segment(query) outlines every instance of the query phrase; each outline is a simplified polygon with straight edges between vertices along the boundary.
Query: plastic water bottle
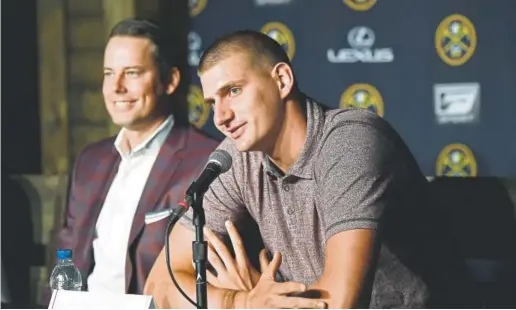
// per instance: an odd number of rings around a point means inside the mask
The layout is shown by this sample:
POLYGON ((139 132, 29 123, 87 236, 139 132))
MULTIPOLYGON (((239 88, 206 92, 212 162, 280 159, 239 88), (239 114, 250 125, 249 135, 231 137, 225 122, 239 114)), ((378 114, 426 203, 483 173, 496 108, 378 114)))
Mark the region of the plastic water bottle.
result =
POLYGON ((73 262, 72 257, 72 250, 68 249, 58 249, 56 254, 58 261, 51 274, 50 279, 50 287, 52 291, 56 290, 60 290, 81 291, 82 287, 82 277, 80 272, 73 262))

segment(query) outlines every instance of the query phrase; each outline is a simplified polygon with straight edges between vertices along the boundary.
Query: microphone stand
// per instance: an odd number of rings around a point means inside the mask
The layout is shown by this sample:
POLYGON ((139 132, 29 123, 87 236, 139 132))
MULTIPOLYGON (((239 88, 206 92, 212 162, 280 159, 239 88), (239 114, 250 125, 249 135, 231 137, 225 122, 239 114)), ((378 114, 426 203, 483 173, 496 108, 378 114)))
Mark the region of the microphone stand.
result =
POLYGON ((204 239, 203 229, 205 224, 205 213, 203 207, 203 199, 204 193, 198 190, 196 186, 193 187, 197 189, 187 193, 187 201, 193 209, 193 221, 195 229, 196 240, 192 243, 193 255, 193 259, 196 271, 196 299, 198 309, 207 309, 207 288, 206 275, 207 253, 207 243, 204 239))

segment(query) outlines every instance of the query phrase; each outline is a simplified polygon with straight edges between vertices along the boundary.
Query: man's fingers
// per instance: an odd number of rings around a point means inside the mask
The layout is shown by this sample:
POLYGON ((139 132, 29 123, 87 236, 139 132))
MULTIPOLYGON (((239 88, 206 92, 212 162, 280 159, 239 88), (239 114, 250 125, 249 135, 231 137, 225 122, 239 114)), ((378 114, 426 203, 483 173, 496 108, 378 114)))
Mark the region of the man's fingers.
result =
POLYGON ((208 283, 215 286, 220 287, 220 282, 216 276, 209 270, 206 270, 206 274, 208 283))
POLYGON ((262 249, 259 254, 260 268, 261 273, 264 273, 267 269, 269 265, 270 262, 268 258, 268 253, 266 249, 262 249))
POLYGON ((272 280, 276 279, 275 278, 275 275, 281 264, 282 258, 281 259, 281 254, 278 252, 277 251, 274 255, 272 260, 267 267, 264 273, 266 276, 272 280))
POLYGON ((285 282, 283 283, 276 283, 274 286, 273 290, 274 294, 283 295, 298 293, 301 293, 306 291, 306 285, 296 282, 285 282))
POLYGON ((237 272, 236 267, 233 261, 234 260, 231 254, 226 246, 223 241, 222 242, 216 234, 212 231, 209 228, 205 227, 204 232, 207 238, 208 242, 212 245, 213 249, 220 258, 222 260, 223 264, 228 271, 237 272))
POLYGON ((218 248, 226 248, 226 247, 222 240, 209 228, 205 226, 204 229, 204 233, 207 240, 210 243, 215 247, 218 248))
POLYGON ((244 245, 239 233, 236 228, 232 222, 228 220, 225 224, 227 230, 232 243, 235 254, 235 258, 238 266, 240 270, 245 270, 249 263, 247 255, 245 251, 244 245))
POLYGON ((299 297, 294 297, 278 296, 275 302, 275 308, 294 308, 317 309, 323 309, 327 308, 327 304, 323 301, 315 299, 311 299, 299 297))
POLYGON ((213 267, 219 274, 225 271, 225 269, 226 269, 224 264, 213 248, 211 244, 208 244, 208 260, 213 267))

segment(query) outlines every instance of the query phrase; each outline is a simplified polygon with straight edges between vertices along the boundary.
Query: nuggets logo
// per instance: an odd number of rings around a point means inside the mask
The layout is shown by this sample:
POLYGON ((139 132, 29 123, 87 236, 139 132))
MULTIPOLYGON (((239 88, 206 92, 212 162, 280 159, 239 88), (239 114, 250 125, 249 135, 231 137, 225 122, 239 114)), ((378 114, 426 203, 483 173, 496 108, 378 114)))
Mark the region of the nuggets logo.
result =
POLYGON ((357 107, 367 109, 383 117, 384 113, 384 109, 383 100, 378 90, 373 86, 369 84, 359 83, 351 86, 346 89, 341 96, 340 103, 340 108, 357 107))
POLYGON ((205 103, 201 89, 197 86, 191 84, 187 98, 188 102, 189 112, 189 122, 198 128, 202 128, 206 123, 210 114, 210 106, 205 103))
POLYGON ((188 0, 189 10, 190 12, 190 16, 193 17, 199 14, 205 7, 207 3, 207 0, 188 0))
POLYGON ((462 15, 455 14, 447 17, 441 22, 437 28, 435 35, 435 47, 440 58, 446 63, 451 66, 458 66, 463 64, 471 58, 476 48, 477 42, 477 37, 475 29, 471 21, 462 15))
POLYGON ((295 43, 294 38, 292 33, 284 24, 277 22, 268 23, 262 27, 261 32, 267 35, 273 39, 281 45, 287 54, 291 62, 295 53, 295 43))
POLYGON ((344 3, 349 7, 354 10, 359 11, 364 11, 368 10, 373 6, 376 4, 377 0, 344 0, 344 3))
POLYGON ((473 153, 469 147, 463 144, 452 144, 445 147, 438 156, 436 167, 436 172, 437 176, 456 177, 473 177, 477 175, 477 164, 473 153))

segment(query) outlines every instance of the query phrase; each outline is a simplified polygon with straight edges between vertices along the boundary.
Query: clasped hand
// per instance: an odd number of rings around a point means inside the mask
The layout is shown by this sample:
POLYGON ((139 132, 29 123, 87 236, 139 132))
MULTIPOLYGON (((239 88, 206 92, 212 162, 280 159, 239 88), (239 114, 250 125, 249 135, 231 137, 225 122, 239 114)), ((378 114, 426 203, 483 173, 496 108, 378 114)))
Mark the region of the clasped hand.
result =
POLYGON ((291 295, 300 295, 307 290, 306 285, 296 282, 286 282, 280 283, 275 281, 274 277, 280 266, 282 258, 279 252, 275 253, 272 260, 268 259, 266 250, 262 249, 259 256, 261 273, 252 266, 247 256, 241 237, 232 222, 227 221, 226 226, 235 254, 235 259, 224 243, 209 229, 205 227, 205 233, 208 243, 208 259, 216 274, 207 269, 207 281, 216 287, 236 291, 234 295, 234 306, 240 308, 326 308, 326 303, 320 300, 293 296, 291 295))

